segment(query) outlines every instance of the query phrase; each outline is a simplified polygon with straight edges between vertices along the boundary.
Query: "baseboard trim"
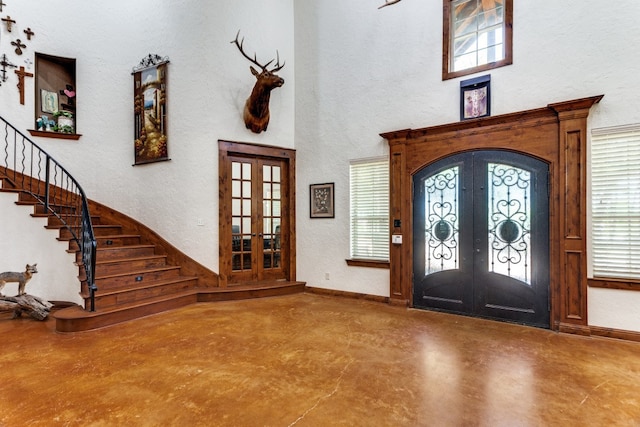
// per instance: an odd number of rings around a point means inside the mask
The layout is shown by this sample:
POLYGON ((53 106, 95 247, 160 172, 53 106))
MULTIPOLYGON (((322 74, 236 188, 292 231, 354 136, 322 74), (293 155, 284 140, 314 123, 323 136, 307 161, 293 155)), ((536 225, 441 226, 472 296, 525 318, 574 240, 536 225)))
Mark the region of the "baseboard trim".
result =
POLYGON ((335 296, 356 299, 364 300, 383 303, 388 303, 390 298, 386 297, 378 296, 367 294, 359 293, 343 291, 328 289, 306 286, 305 292, 313 294, 323 295, 328 296, 335 296))
POLYGON ((640 332, 624 330, 617 329, 604 327, 594 326, 590 326, 592 336, 597 336, 625 340, 629 341, 640 342, 640 332))

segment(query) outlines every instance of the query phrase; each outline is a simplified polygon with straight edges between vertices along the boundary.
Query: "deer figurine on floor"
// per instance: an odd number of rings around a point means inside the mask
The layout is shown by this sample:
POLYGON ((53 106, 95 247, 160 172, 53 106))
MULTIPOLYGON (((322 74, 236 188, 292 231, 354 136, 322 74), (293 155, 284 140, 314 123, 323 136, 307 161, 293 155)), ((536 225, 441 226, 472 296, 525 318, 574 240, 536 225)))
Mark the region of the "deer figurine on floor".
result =
POLYGON ((255 76, 257 80, 249 97, 246 101, 244 108, 243 116, 246 127, 255 133, 260 133, 267 130, 270 118, 269 105, 271 91, 277 87, 281 87, 284 83, 284 79, 275 74, 284 67, 285 63, 279 65, 279 56, 278 52, 276 63, 270 71, 267 67, 275 60, 273 59, 263 65, 258 62, 255 53, 253 58, 246 54, 243 49, 244 37, 240 42, 238 38, 241 31, 238 31, 235 40, 231 42, 237 46, 243 56, 256 66, 260 67, 261 71, 256 70, 253 66, 250 66, 251 73, 255 76))

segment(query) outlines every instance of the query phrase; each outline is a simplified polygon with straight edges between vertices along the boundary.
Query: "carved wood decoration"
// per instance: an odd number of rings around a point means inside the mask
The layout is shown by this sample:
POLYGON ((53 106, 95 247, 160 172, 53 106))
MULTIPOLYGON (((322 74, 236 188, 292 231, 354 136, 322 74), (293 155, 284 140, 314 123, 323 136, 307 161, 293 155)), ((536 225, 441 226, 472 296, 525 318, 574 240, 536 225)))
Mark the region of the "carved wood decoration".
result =
POLYGON ((238 39, 240 32, 239 30, 235 39, 231 43, 237 46, 243 56, 261 69, 261 72, 250 66, 251 73, 255 76, 257 80, 249 97, 246 101, 244 106, 243 117, 246 127, 255 133, 260 133, 267 130, 270 118, 269 104, 271 91, 277 87, 281 87, 284 83, 284 79, 275 74, 284 67, 285 63, 279 65, 279 55, 277 52, 277 58, 270 61, 263 65, 258 62, 255 53, 253 58, 244 52, 243 46, 244 38, 239 41, 238 39), (273 68, 269 71, 268 66, 276 59, 276 63, 273 68))
POLYGON ((602 99, 602 95, 554 104, 538 109, 413 130, 405 129, 381 134, 390 144, 390 229, 392 234, 402 234, 403 245, 390 245, 390 301, 395 304, 412 305, 413 237, 412 221, 413 203, 411 198, 413 175, 428 164, 453 154, 470 150, 493 149, 514 151, 535 157, 548 163, 550 172, 549 210, 551 329, 588 335, 587 310, 586 178, 586 164, 587 118, 591 107, 602 99))

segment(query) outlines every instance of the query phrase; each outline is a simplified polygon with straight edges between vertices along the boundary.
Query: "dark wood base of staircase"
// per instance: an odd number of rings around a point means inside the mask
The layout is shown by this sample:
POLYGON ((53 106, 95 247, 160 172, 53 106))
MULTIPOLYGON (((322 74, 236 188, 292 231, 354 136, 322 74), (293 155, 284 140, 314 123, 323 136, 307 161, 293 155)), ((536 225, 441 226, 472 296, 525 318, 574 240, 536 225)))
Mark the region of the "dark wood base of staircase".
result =
POLYGON ((56 311, 53 315, 56 322, 56 332, 75 332, 92 330, 124 322, 201 302, 214 302, 278 296, 304 292, 305 288, 305 282, 296 282, 276 281, 249 285, 230 286, 225 288, 195 288, 138 302, 110 307, 92 312, 77 306, 69 307, 56 311))

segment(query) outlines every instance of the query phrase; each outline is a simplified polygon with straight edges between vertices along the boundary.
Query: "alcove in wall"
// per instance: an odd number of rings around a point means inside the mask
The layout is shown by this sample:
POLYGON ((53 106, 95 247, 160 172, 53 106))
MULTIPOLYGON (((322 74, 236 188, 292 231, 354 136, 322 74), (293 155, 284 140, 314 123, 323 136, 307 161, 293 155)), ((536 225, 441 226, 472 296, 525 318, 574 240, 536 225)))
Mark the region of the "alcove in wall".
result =
POLYGON ((76 60, 72 58, 67 58, 40 53, 35 53, 35 92, 34 129, 29 131, 32 135, 38 136, 67 139, 77 139, 81 136, 77 132, 76 83, 76 60))

